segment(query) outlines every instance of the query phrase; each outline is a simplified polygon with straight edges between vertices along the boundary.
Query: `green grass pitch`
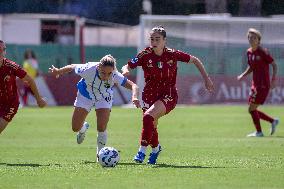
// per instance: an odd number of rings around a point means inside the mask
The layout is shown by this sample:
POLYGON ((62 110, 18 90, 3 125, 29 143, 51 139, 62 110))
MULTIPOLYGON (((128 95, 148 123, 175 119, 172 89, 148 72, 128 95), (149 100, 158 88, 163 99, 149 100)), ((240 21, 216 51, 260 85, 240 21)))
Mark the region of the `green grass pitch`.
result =
POLYGON ((141 126, 141 110, 135 109, 113 108, 108 128, 109 139, 107 145, 120 149, 120 163, 114 168, 102 168, 96 161, 96 138, 95 111, 91 112, 87 119, 91 126, 84 141, 80 146, 76 142, 76 136, 70 128, 73 107, 51 107, 43 109, 33 108, 26 108, 20 109, 17 115, 7 128, 0 136, 0 188, 81 188, 98 188, 105 189, 109 188, 126 189, 137 188, 141 189, 170 188, 203 188, 256 189, 265 188, 269 189, 284 188, 284 125, 284 106, 266 106, 260 107, 263 111, 280 118, 280 123, 274 136, 269 136, 270 123, 261 122, 265 137, 261 138, 246 138, 247 133, 254 131, 251 119, 245 106, 190 106, 186 107, 179 107, 159 121, 159 131, 160 143, 163 149, 158 160, 158 165, 134 164, 132 160, 138 149, 141 126))

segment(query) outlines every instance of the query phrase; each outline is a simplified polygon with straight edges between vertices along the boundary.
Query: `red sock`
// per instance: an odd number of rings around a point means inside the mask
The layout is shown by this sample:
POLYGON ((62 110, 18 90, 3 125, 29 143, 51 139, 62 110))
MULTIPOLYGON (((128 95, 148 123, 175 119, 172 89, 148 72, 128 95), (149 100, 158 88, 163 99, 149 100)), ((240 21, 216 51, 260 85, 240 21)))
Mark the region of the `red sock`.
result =
POLYGON ((153 148, 157 147, 159 143, 158 136, 157 128, 154 128, 153 131, 153 133, 150 145, 151 145, 152 149, 153 148))
POLYGON ((141 135, 141 139, 140 144, 143 146, 148 146, 151 142, 152 137, 153 133, 154 125, 154 119, 150 114, 149 116, 148 114, 143 116, 143 126, 141 135))
POLYGON ((255 111, 251 111, 250 113, 254 123, 255 127, 257 131, 258 132, 262 132, 262 129, 261 128, 259 115, 257 110, 253 110, 255 111))
POLYGON ((262 112, 258 110, 257 109, 259 117, 259 118, 268 122, 272 123, 274 120, 273 118, 262 112))

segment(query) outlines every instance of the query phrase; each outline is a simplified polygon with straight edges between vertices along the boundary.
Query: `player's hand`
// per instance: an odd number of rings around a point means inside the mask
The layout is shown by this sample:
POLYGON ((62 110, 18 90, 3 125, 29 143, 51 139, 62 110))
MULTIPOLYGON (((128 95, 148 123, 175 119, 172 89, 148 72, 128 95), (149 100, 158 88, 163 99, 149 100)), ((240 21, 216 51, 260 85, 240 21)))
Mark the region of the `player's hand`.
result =
POLYGON ((56 68, 53 64, 51 68, 50 67, 48 72, 57 78, 59 78, 60 74, 59 75, 59 70, 60 69, 56 68))
POLYGON ((125 76, 129 76, 130 74, 129 69, 127 67, 129 66, 125 65, 124 65, 121 70, 122 71, 122 75, 125 76))
POLYGON ((46 106, 47 104, 47 103, 44 98, 40 97, 41 98, 37 99, 37 103, 40 108, 42 108, 46 106))
POLYGON ((140 102, 137 98, 133 98, 132 101, 133 105, 137 108, 140 108, 141 107, 140 102))
POLYGON ((274 89, 276 86, 276 80, 274 78, 271 82, 270 87, 270 89, 274 89))
POLYGON ((205 81, 205 86, 207 90, 211 93, 214 91, 214 86, 212 80, 208 77, 205 81))

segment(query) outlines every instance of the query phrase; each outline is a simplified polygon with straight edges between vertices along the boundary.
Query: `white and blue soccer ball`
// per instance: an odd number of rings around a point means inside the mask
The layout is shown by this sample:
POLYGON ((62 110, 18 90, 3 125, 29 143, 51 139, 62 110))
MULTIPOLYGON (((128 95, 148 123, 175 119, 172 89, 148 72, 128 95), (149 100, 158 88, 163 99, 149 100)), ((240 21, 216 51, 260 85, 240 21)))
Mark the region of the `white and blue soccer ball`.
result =
POLYGON ((104 167, 115 167, 119 161, 120 160, 119 151, 112 147, 105 147, 103 148, 99 151, 98 158, 100 164, 104 167))

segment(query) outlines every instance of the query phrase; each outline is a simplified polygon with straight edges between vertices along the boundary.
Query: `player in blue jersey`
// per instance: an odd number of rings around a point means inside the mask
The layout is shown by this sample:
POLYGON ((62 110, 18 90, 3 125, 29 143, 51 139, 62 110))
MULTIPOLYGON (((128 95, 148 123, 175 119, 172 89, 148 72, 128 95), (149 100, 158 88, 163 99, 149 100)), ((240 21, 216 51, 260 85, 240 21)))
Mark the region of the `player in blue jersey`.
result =
POLYGON ((138 86, 134 83, 126 78, 121 73, 117 71, 116 66, 116 60, 110 55, 106 55, 98 62, 89 62, 85 64, 72 64, 61 68, 57 68, 53 66, 49 68, 49 72, 57 78, 61 75, 68 73, 74 70, 81 78, 77 85, 78 90, 76 99, 74 103, 74 110, 72 120, 72 130, 77 133, 77 143, 80 144, 83 142, 87 130, 89 125, 85 120, 88 114, 94 106, 95 107, 97 120, 97 129, 98 133, 97 138, 97 154, 105 145, 107 141, 107 134, 106 130, 110 115, 113 99, 113 88, 115 83, 120 85, 128 89, 132 90, 132 101, 134 105, 139 109, 140 105, 138 98, 138 86))

